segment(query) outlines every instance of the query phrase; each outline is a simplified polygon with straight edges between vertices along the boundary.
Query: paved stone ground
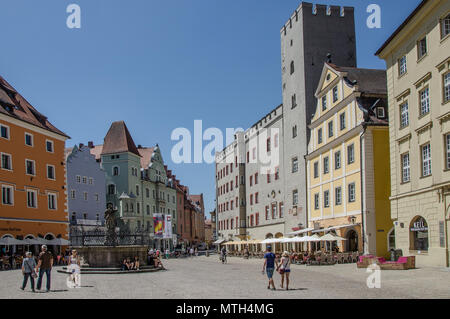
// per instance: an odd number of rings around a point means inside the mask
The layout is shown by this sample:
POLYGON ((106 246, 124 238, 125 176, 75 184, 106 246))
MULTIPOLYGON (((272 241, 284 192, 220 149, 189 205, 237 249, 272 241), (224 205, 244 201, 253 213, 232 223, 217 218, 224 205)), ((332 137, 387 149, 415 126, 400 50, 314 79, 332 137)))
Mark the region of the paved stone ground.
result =
MULTIPOLYGON (((162 298, 166 299, 181 298, 203 299, 208 298, 230 299, 243 298, 255 298, 259 299, 282 298, 308 299, 327 298, 450 298, 450 270, 445 268, 427 268, 404 271, 381 271, 381 289, 367 289, 366 280, 369 275, 365 269, 357 269, 355 264, 327 266, 292 266, 290 291, 268 291, 266 277, 261 274, 262 264, 261 260, 253 259, 229 258, 228 264, 223 265, 219 262, 217 254, 210 257, 200 257, 177 259, 163 261, 168 270, 154 273, 103 275, 82 275, 82 289, 67 289, 66 284, 66 275, 58 273, 54 270, 52 274, 52 290, 48 293, 41 292, 33 294, 28 286, 25 292, 18 289, 22 279, 21 271, 0 271, 0 298, 83 298, 87 299, 100 298, 162 298)), ((280 274, 274 274, 277 288, 280 283, 280 274)))

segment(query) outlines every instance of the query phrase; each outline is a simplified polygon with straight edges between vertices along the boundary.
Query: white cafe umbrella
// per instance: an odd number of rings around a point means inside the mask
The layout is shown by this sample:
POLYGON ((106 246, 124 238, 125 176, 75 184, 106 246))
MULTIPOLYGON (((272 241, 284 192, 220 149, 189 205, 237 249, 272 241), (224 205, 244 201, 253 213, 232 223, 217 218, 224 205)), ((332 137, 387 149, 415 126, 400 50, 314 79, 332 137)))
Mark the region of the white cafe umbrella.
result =
POLYGON ((36 239, 27 238, 23 240, 24 244, 27 245, 40 245, 41 243, 40 241, 36 239))
POLYGON ((55 238, 57 239, 47 240, 47 245, 62 246, 66 246, 70 245, 70 242, 67 240, 63 238, 55 238))
POLYGON ((5 237, 1 239, 0 240, 0 245, 12 246, 17 245, 24 245, 24 242, 22 240, 18 240, 14 238, 10 237, 5 237))

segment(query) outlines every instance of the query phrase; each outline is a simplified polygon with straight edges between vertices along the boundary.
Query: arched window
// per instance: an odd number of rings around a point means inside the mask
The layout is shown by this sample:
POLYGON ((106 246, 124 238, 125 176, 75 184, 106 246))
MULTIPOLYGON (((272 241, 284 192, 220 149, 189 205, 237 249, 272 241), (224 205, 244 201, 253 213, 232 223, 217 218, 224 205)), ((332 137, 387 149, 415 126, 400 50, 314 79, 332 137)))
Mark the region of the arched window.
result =
POLYGON ((108 184, 108 195, 114 195, 115 193, 115 186, 114 184, 110 184, 109 186, 108 184))
POLYGON ((113 176, 118 176, 119 174, 119 167, 115 166, 114 168, 113 166, 113 176))
POLYGON ((410 225, 410 250, 415 250, 428 251, 429 242, 428 235, 429 237, 428 230, 428 226, 426 220, 420 216, 416 216, 412 221, 410 225))
POLYGON ((388 234, 388 251, 392 249, 394 250, 396 249, 395 240, 395 228, 392 228, 390 232, 388 234))
POLYGON ((294 61, 291 61, 290 68, 290 74, 292 75, 294 73, 295 69, 294 65, 294 61))

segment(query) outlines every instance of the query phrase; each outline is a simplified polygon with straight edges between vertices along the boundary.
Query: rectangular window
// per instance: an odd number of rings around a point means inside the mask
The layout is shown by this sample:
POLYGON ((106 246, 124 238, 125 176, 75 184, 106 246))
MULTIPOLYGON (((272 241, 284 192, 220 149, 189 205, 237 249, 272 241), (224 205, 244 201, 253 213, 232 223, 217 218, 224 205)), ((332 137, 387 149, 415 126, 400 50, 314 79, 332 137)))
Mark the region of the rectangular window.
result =
POLYGON ((316 162, 314 164, 314 178, 318 178, 319 176, 319 168, 318 166, 319 164, 320 163, 316 162))
POLYGON ((298 158, 296 157, 292 159, 292 173, 294 173, 298 172, 298 158))
POLYGON ((450 134, 448 134, 445 136, 446 146, 446 168, 449 169, 450 169, 450 134))
POLYGON ((420 97, 420 115, 422 116, 429 113, 430 111, 430 103, 429 92, 429 88, 427 87, 419 93, 420 97))
POLYGON ((428 145, 422 146, 422 175, 423 177, 430 176, 432 172, 431 169, 431 148, 430 144, 426 144, 428 145))
POLYGON ((324 194, 324 206, 325 208, 329 207, 329 191, 325 191, 324 194))
POLYGON ((346 117, 345 112, 344 112, 340 114, 340 129, 341 131, 345 129, 346 127, 346 117))
POLYGON ((298 204, 298 192, 299 191, 295 190, 293 192, 293 206, 297 206, 298 204))
POLYGON ((250 205, 253 205, 253 194, 251 194, 250 197, 250 205))
POLYGON ((329 157, 325 157, 323 161, 323 169, 324 175, 329 173, 329 157))
POLYGON ((255 226, 258 226, 259 224, 259 213, 256 213, 255 216, 255 226))
POLYGON ((314 206, 315 210, 318 210, 319 208, 319 194, 315 194, 314 197, 314 206))
POLYGON ((342 204, 342 189, 341 187, 337 187, 336 189, 335 187, 335 205, 337 206, 342 204))
POLYGON ((279 167, 276 167, 275 170, 275 180, 279 180, 279 167))
POLYGON ((47 178, 53 180, 55 180, 55 167, 52 165, 47 165, 47 178))
POLYGON ((269 206, 265 206, 265 219, 268 220, 269 220, 269 206))
POLYGON ((271 140, 269 137, 266 142, 266 146, 267 152, 270 152, 271 150, 271 140))
POLYGON ((284 217, 284 205, 285 204, 281 203, 279 205, 279 217, 282 218, 284 217))
POLYGON ((46 143, 46 151, 52 153, 54 152, 54 145, 53 141, 47 140, 46 143))
POLYGON ((325 94, 322 98, 322 111, 325 111, 327 108, 327 97, 325 94))
POLYGON ((450 15, 449 13, 446 17, 441 20, 441 39, 443 39, 449 35, 450 33, 450 15))
POLYGON ((26 163, 26 174, 29 175, 33 175, 34 177, 35 173, 35 162, 32 160, 27 160, 25 161, 26 163))
POLYGON ((267 183, 270 183, 271 181, 271 177, 270 170, 268 170, 267 173, 267 183))
POLYGON ((11 155, 3 153, 1 155, 1 168, 7 170, 12 170, 12 166, 11 155))
POLYGON ((83 197, 84 201, 88 201, 88 193, 87 192, 83 192, 83 197))
POLYGON ((258 183, 258 173, 255 173, 255 185, 259 184, 258 183))
POLYGON ((338 151, 334 154, 335 162, 335 168, 336 170, 341 168, 341 153, 342 152, 338 151))
POLYGON ((409 153, 408 153, 401 156, 402 172, 402 182, 405 183, 409 182, 410 180, 410 162, 409 153))
POLYGON ((318 144, 321 144, 322 142, 322 131, 321 127, 318 131, 318 144))
POLYGON ((450 72, 444 75, 444 102, 449 102, 450 100, 450 72))
POLYGON ((0 125, 0 137, 5 139, 9 140, 10 133, 9 132, 9 127, 4 125, 0 125))
POLYGON ((37 191, 35 190, 27 190, 27 207, 30 208, 37 208, 37 191))
POLYGON ((76 199, 76 191, 75 190, 71 190, 71 199, 76 199))
POLYGON ((404 75, 407 71, 407 63, 406 56, 404 56, 398 60, 399 76, 400 76, 404 75))
POLYGON ((292 127, 292 134, 293 138, 296 138, 297 136, 297 126, 296 125, 292 127))
POLYGON ((14 201, 13 195, 14 193, 14 188, 11 186, 6 185, 2 185, 2 204, 5 205, 13 205, 14 201))
POLYGON ((274 147, 276 148, 278 147, 279 137, 278 133, 274 135, 274 147))
POLYGON ((352 183, 348 185, 348 200, 350 203, 355 202, 355 183, 352 183))
POLYGON ((405 127, 409 125, 409 109, 408 102, 406 102, 400 105, 400 126, 401 128, 405 127))
POLYGON ((297 106, 296 99, 296 94, 294 94, 293 96, 292 94, 291 101, 291 107, 292 109, 296 107, 297 106))
POLYGON ((33 135, 28 133, 25 133, 25 145, 29 146, 33 146, 33 135))
POLYGON ((328 136, 329 138, 333 137, 334 134, 333 129, 333 121, 330 121, 328 124, 328 136))
POLYGON ((424 38, 423 38, 417 42, 418 57, 418 61, 419 60, 427 54, 427 41, 425 36, 424 38))
POLYGON ((350 164, 354 163, 354 144, 351 145, 347 147, 348 164, 350 164))
POLYGON ((55 210, 57 209, 56 194, 53 193, 49 193, 48 196, 48 209, 51 210, 55 210))
POLYGON ((333 103, 337 102, 338 100, 338 88, 336 85, 333 89, 333 103))

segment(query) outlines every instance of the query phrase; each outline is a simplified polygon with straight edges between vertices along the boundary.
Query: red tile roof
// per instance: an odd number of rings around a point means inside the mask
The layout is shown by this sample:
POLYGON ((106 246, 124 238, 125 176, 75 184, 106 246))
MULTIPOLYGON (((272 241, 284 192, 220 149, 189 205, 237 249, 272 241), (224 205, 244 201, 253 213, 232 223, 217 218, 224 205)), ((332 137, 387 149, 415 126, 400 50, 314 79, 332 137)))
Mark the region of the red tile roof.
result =
POLYGON ((113 122, 104 140, 103 149, 101 155, 111 154, 116 153, 129 152, 141 156, 130 134, 124 121, 113 122))
POLYGON ((137 149, 141 157, 141 161, 140 159, 141 164, 141 168, 147 169, 149 166, 151 162, 152 154, 153 156, 154 149, 153 147, 149 148, 141 147, 137 149))
POLYGON ((58 129, 49 122, 46 116, 40 113, 20 94, 2 77, 0 75, 0 113, 7 115, 30 124, 36 126, 67 138, 71 138, 67 135, 58 129))

